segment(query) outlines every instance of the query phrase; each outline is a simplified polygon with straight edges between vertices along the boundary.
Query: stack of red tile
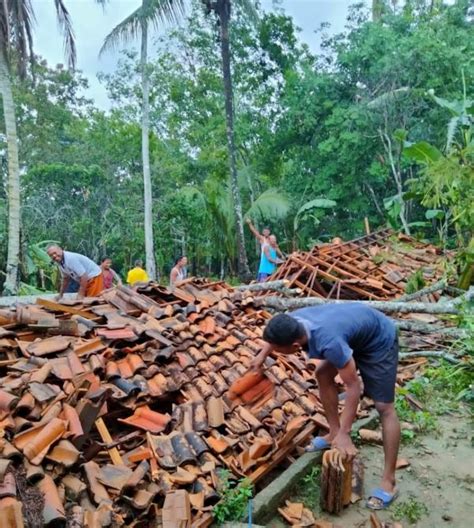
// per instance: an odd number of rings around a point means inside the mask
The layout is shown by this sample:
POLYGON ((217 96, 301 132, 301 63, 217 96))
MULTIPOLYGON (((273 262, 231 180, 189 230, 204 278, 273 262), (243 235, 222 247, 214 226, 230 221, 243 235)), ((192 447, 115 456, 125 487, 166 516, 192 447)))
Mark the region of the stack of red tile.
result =
POLYGON ((29 515, 38 515, 43 526, 57 526, 94 527, 124 524, 146 526, 161 520, 170 528, 186 521, 191 526, 206 526, 212 521, 211 510, 217 500, 221 468, 229 469, 237 479, 244 475, 255 482, 309 439, 316 429, 326 426, 313 372, 300 355, 285 360, 268 358, 264 375, 248 373, 249 362, 262 347, 262 327, 270 315, 253 307, 252 299, 219 282, 191 281, 171 292, 153 283, 139 293, 123 286, 106 293, 103 298, 61 304, 39 299, 36 305, 0 309, 0 527, 20 528, 29 515), (170 505, 179 503, 179 516, 170 515, 170 505))

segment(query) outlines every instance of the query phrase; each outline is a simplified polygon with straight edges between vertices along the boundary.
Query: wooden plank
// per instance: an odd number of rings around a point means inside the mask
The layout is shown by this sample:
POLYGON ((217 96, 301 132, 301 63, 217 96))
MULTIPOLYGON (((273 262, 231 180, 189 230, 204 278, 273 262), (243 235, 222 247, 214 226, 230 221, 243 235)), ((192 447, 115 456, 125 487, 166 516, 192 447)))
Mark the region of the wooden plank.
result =
POLYGON ((269 463, 261 465, 247 477, 249 480, 254 483, 274 468, 289 455, 290 455, 295 448, 309 436, 313 434, 318 427, 316 424, 312 423, 306 426, 291 442, 276 453, 269 463))
MULTIPOLYGON (((96 427, 101 437, 103 442, 107 445, 113 443, 113 440, 102 418, 98 418, 95 422, 96 427)), ((123 465, 123 461, 121 455, 116 447, 111 447, 113 448, 107 449, 109 455, 114 465, 123 465)))
POLYGON ((38 298, 35 303, 46 308, 50 310, 55 311, 67 313, 75 315, 78 315, 87 319, 95 319, 96 316, 87 311, 60 304, 60 303, 55 302, 45 299, 39 298, 38 298))

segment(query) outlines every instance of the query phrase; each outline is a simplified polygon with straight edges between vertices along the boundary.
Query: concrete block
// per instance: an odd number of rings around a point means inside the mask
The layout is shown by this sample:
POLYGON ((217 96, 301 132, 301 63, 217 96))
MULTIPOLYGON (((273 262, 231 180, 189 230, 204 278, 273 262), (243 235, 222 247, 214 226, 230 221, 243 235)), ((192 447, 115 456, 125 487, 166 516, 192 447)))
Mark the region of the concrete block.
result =
POLYGON ((322 459, 322 452, 315 453, 306 453, 304 454, 261 492, 257 494, 253 500, 253 521, 264 524, 270 520, 274 515, 278 507, 289 495, 292 489, 305 475, 309 473, 314 466, 320 464, 322 459))

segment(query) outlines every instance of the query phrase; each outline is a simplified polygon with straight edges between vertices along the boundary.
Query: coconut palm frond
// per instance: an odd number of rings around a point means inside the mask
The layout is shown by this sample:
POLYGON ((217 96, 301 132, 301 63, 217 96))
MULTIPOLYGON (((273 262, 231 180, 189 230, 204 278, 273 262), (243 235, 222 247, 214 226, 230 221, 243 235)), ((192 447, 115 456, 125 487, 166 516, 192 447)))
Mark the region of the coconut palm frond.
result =
POLYGON ((276 189, 268 189, 259 196, 254 202, 251 207, 247 212, 245 216, 250 217, 260 217, 261 219, 272 220, 280 220, 286 217, 289 213, 290 205, 287 197, 276 189))
POLYGON ((135 39, 140 35, 141 23, 140 24, 141 16, 141 7, 139 7, 121 22, 107 35, 101 48, 99 54, 100 55, 108 51, 117 49, 119 46, 124 45, 135 39))
POLYGON ((102 55, 104 52, 116 49, 122 45, 125 45, 139 37, 141 29, 142 19, 156 27, 163 23, 170 23, 179 21, 185 10, 185 4, 184 0, 144 0, 141 6, 133 12, 121 22, 109 33, 105 39, 99 54, 102 55))
POLYGON ((8 60, 11 48, 15 49, 16 54, 18 71, 21 76, 25 74, 27 62, 34 62, 32 30, 35 22, 34 12, 30 0, 16 1, 9 1, 7 0, 3 2, 2 17, 2 50, 8 60))
POLYGON ((76 51, 75 36, 72 25, 72 21, 69 12, 64 4, 63 0, 54 0, 59 27, 61 32, 64 37, 64 51, 68 64, 71 68, 75 68, 77 52, 76 51))

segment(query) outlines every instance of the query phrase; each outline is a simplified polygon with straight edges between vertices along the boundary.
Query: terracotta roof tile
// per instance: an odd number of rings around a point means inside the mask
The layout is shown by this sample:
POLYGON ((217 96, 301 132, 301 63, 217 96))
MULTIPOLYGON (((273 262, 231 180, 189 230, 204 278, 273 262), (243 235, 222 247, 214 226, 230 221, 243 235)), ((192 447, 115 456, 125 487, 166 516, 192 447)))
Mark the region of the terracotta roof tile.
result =
POLYGON ((22 451, 31 463, 36 464, 40 464, 50 447, 62 437, 66 431, 67 422, 54 417, 50 422, 45 425, 35 427, 30 429, 15 436, 14 441, 15 446, 22 451))
POLYGON ((28 353, 34 356, 42 356, 52 354, 66 350, 75 340, 72 338, 61 336, 53 336, 55 337, 46 338, 32 343, 27 346, 28 353))
POLYGON ((158 373, 152 378, 147 381, 149 393, 152 397, 160 396, 166 393, 168 389, 168 382, 166 377, 162 373, 158 373))
POLYGON ((171 418, 169 415, 160 413, 153 411, 146 405, 136 409, 133 415, 126 419, 118 419, 122 422, 145 430, 155 434, 164 430, 169 422, 171 418))
POLYGON ((18 397, 7 392, 1 389, 0 390, 0 414, 7 413, 15 408, 19 401, 18 397))
POLYGON ((0 525, 3 528, 24 528, 24 525, 22 511, 22 503, 11 497, 7 497, 0 500, 0 525))
POLYGON ((29 390, 37 402, 44 403, 57 397, 62 391, 57 385, 33 382, 29 384, 29 390))
POLYGON ((58 442, 46 456, 46 458, 64 466, 69 467, 76 463, 79 459, 80 453, 74 445, 70 441, 62 439, 58 442))
POLYGON ((56 525, 62 524, 66 522, 66 516, 64 510, 64 506, 59 496, 59 494, 53 479, 47 474, 37 484, 38 488, 44 496, 43 521, 45 526, 56 525))
POLYGON ((16 497, 16 483, 14 475, 11 471, 5 474, 2 481, 0 483, 0 499, 7 497, 16 497))

